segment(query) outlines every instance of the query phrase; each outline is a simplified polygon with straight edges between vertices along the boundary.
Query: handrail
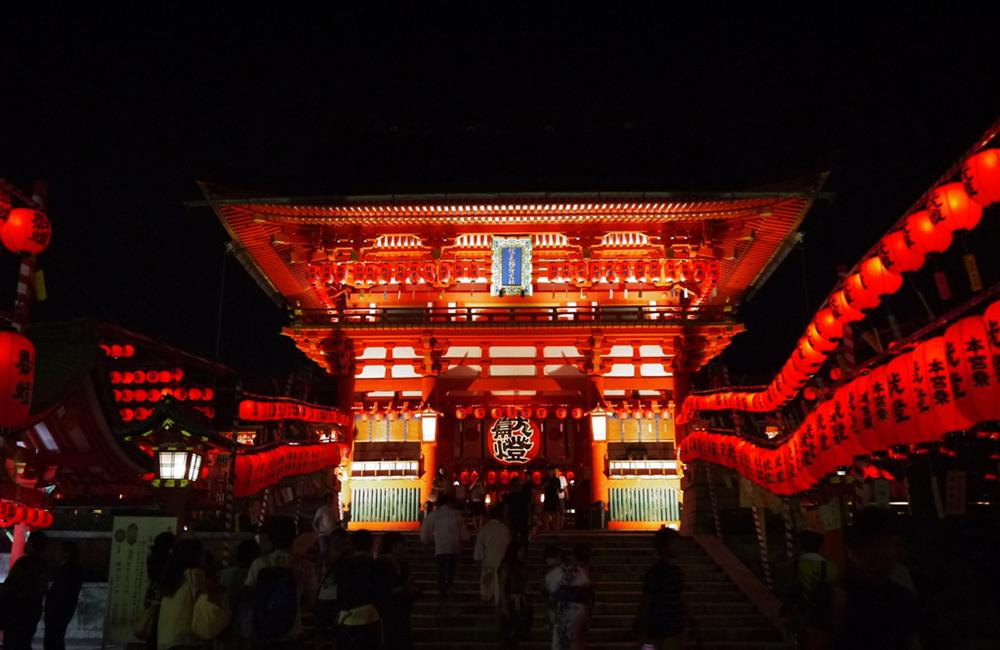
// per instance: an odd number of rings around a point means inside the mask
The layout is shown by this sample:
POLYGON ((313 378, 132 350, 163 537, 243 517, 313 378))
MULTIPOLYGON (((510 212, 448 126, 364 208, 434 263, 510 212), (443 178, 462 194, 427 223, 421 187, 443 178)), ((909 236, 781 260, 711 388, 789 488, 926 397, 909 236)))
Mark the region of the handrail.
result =
POLYGON ((387 307, 300 310, 296 312, 299 324, 314 325, 415 325, 450 323, 488 325, 498 323, 547 323, 562 324, 576 322, 609 323, 627 323, 694 320, 728 320, 733 313, 722 306, 698 307, 634 305, 624 306, 533 307, 529 306, 511 307, 486 306, 478 307, 387 307))

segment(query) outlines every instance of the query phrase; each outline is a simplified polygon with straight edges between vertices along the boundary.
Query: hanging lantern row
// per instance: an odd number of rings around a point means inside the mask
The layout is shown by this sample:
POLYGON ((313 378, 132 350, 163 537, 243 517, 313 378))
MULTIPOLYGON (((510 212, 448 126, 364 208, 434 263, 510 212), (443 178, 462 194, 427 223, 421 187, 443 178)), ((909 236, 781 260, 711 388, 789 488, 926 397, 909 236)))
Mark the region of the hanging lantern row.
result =
POLYGON ((36 355, 33 344, 26 336, 14 331, 0 331, 0 428, 16 428, 27 420, 31 403, 34 380, 36 355))
POLYGON ((535 407, 529 406, 510 405, 506 406, 495 406, 487 408, 483 406, 471 407, 457 407, 454 412, 456 419, 463 420, 470 416, 476 419, 484 419, 488 416, 495 420, 504 417, 512 418, 519 417, 530 419, 545 420, 551 415, 560 420, 570 417, 574 419, 580 419, 584 417, 585 413, 583 409, 579 407, 570 408, 565 406, 556 407, 550 411, 548 407, 543 406, 535 407))
POLYGON ((114 359, 131 358, 135 356, 135 347, 131 344, 100 344, 100 348, 106 357, 109 357, 114 359))
POLYGON ((109 373, 110 381, 114 385, 122 384, 126 385, 137 384, 148 384, 178 382, 182 380, 184 376, 184 371, 180 368, 174 368, 170 369, 155 369, 124 371, 114 370, 109 373))
POLYGON ((250 421, 276 421, 289 419, 315 423, 328 423, 346 426, 350 421, 350 417, 339 409, 291 400, 283 400, 277 399, 267 400, 259 399, 245 399, 240 402, 239 409, 239 416, 241 420, 250 421))
POLYGON ((341 459, 341 444, 309 444, 307 445, 284 445, 267 450, 237 455, 234 494, 238 497, 249 496, 277 483, 285 478, 311 473, 338 466, 341 459))
POLYGON ((0 240, 9 251, 16 254, 36 255, 44 251, 48 246, 51 240, 52 231, 50 221, 44 212, 30 208, 14 208, 9 211, 5 220, 0 221, 0 240))
POLYGON ((409 421, 413 418, 414 412, 406 403, 398 407, 391 404, 382 407, 375 403, 372 407, 364 410, 363 405, 356 405, 354 410, 358 411, 357 418, 364 422, 374 421, 377 422, 388 421, 392 422, 400 419, 409 421))
POLYGON ((7 527, 20 524, 33 528, 47 528, 51 526, 54 518, 51 512, 44 509, 29 506, 6 500, 0 500, 0 527, 7 527))
MULTIPOLYGON (((719 264, 717 260, 628 259, 608 260, 581 260, 551 261, 535 269, 536 279, 546 277, 551 282, 587 286, 600 283, 647 283, 659 286, 667 286, 677 283, 694 283, 712 288, 719 280, 719 264)), ((356 288, 367 288, 377 285, 413 285, 424 284, 443 289, 453 284, 486 281, 491 274, 490 265, 487 261, 469 260, 464 261, 388 262, 325 262, 311 263, 308 268, 309 280, 317 288, 332 285, 344 285, 356 288)))
MULTIPOLYGON (((135 422, 141 422, 147 420, 155 413, 156 409, 149 407, 141 407, 137 408, 123 408, 119 410, 119 415, 122 421, 126 423, 135 422)), ((192 406, 193 410, 197 411, 209 419, 213 419, 216 414, 215 408, 211 406, 192 406)))
POLYGON ((609 406, 610 415, 622 419, 634 418, 637 419, 652 419, 658 416, 666 418, 670 417, 669 410, 661 409, 658 401, 654 400, 644 404, 640 401, 636 401, 633 405, 627 401, 619 403, 610 403, 609 406))
POLYGON ((962 169, 962 181, 941 185, 931 192, 925 208, 906 217, 879 241, 875 254, 863 260, 856 269, 829 298, 825 306, 817 312, 792 354, 778 374, 763 391, 725 391, 709 395, 692 395, 685 400, 678 422, 687 423, 698 411, 731 409, 758 412, 774 411, 793 399, 837 347, 844 334, 844 327, 865 317, 865 312, 879 306, 883 296, 894 294, 903 284, 902 273, 921 269, 929 253, 942 252, 951 247, 954 231, 974 229, 981 220, 983 208, 1000 201, 1000 149, 987 149, 967 158, 962 169))
MULTIPOLYGON (((493 470, 487 471, 484 482, 489 486, 506 485, 517 478, 523 481, 529 480, 536 485, 541 485, 543 474, 538 470, 511 470, 505 469, 498 472, 493 470)), ((469 486, 481 477, 478 470, 463 470, 457 474, 457 481, 463 486, 469 486)), ((571 482, 575 480, 575 471, 566 471, 566 479, 571 482)))
POLYGON ((700 459, 730 467, 776 494, 791 494, 808 489, 838 467, 852 465, 855 457, 899 446, 910 446, 937 441, 949 432, 965 430, 981 422, 1000 419, 1000 301, 993 303, 982 316, 968 316, 950 325, 943 335, 928 339, 836 390, 831 398, 819 404, 788 439, 775 448, 764 448, 736 436, 693 432, 682 442, 681 452, 685 461, 700 459))
POLYGON ((214 389, 207 387, 164 387, 160 389, 155 388, 145 389, 140 388, 132 389, 113 389, 113 397, 116 402, 158 402, 164 397, 170 396, 179 401, 210 401, 214 399, 214 389))

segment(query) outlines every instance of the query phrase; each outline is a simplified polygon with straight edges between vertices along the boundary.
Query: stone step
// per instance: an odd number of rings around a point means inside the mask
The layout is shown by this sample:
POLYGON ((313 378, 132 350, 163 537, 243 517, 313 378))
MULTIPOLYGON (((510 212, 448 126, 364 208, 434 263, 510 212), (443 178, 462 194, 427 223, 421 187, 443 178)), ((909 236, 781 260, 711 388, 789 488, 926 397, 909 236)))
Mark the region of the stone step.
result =
MULTIPOLYGON (((789 650, 790 645, 779 641, 705 641, 700 644, 692 640, 686 642, 684 646, 685 650, 789 650)), ((481 631, 477 636, 478 640, 456 641, 443 645, 437 640, 416 641, 415 647, 421 650, 474 650, 495 650, 497 643, 492 636, 492 629, 487 635, 481 631)), ((636 650, 637 645, 630 634, 622 634, 616 639, 602 642, 600 646, 601 650, 636 650)), ((533 639, 521 642, 518 646, 519 650, 550 650, 552 641, 546 639, 533 639)))
MULTIPOLYGON (((411 620, 414 629, 434 628, 440 626, 451 626, 461 628, 477 627, 488 628, 496 623, 492 607, 480 613, 452 615, 444 614, 414 614, 411 620)), ((766 620, 755 612, 744 614, 721 613, 716 614, 692 613, 700 628, 725 627, 729 626, 750 628, 755 627, 767 627, 766 620)), ((635 613, 622 613, 612 614, 594 613, 594 627, 615 627, 619 629, 628 629, 632 624, 635 613)), ((544 624, 546 619, 544 608, 535 608, 535 625, 544 624)))
MULTIPOLYGON (((781 637, 777 632, 768 627, 759 626, 747 627, 728 626, 726 627, 700 628, 700 635, 703 641, 780 641, 781 637)), ((436 628, 413 629, 414 640, 425 640, 434 639, 444 643, 460 642, 483 632, 484 628, 480 627, 463 628, 447 626, 436 628)), ((587 632, 587 639, 591 645, 617 641, 621 639, 623 633, 629 630, 628 626, 601 627, 596 620, 587 632)), ((543 628, 536 622, 531 635, 532 640, 540 640, 551 637, 551 629, 543 628)))

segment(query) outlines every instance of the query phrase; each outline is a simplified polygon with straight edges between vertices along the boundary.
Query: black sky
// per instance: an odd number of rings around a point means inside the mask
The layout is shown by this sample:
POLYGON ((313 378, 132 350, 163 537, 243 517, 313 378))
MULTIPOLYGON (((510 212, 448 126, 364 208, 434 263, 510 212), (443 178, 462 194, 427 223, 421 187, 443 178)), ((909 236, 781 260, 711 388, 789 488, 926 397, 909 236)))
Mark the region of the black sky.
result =
MULTIPOLYGON (((37 318, 99 316, 209 356, 213 348, 224 234, 210 211, 184 208, 183 201, 199 198, 195 179, 226 183, 276 195, 467 191, 606 190, 737 190, 830 170, 827 188, 836 198, 816 206, 805 222, 806 241, 741 313, 751 331, 737 339, 726 360, 741 373, 761 376, 780 364, 835 278, 836 263, 852 263, 999 113, 996 28, 975 12, 931 12, 910 16, 832 15, 771 18, 729 15, 725 6, 701 18, 651 13, 637 8, 602 14, 535 6, 530 12, 500 11, 501 3, 470 3, 429 14, 386 11, 372 15, 284 16, 234 10, 216 15, 124 16, 120 14, 26 17, 1 28, 5 97, 1 102, 0 175, 27 185, 34 177, 48 180, 55 241, 43 258, 51 299, 36 309, 37 318)), ((234 264, 226 275, 222 360, 249 374, 280 376, 303 361, 277 332, 287 319, 234 264)), ((9 302, 16 274, 10 254, 0 258, 0 299, 9 302)))

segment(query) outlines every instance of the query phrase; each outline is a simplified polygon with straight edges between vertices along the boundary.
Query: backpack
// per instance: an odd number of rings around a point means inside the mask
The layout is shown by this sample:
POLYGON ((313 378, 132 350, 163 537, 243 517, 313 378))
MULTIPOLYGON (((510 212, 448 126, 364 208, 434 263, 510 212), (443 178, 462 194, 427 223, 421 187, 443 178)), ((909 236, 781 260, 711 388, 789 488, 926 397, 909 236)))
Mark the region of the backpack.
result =
POLYGON ((254 636, 264 639, 278 639, 288 634, 294 626, 298 609, 298 592, 294 570, 289 567, 268 567, 260 570, 257 579, 257 584, 253 592, 252 615, 254 636))
POLYGON ((827 562, 824 558, 820 565, 820 574, 818 583, 811 589, 807 590, 803 589, 799 581, 799 561, 794 562, 793 575, 793 586, 792 593, 785 605, 785 609, 788 614, 794 628, 799 629, 806 626, 824 629, 828 629, 830 624, 832 601, 832 589, 827 579, 827 562))

